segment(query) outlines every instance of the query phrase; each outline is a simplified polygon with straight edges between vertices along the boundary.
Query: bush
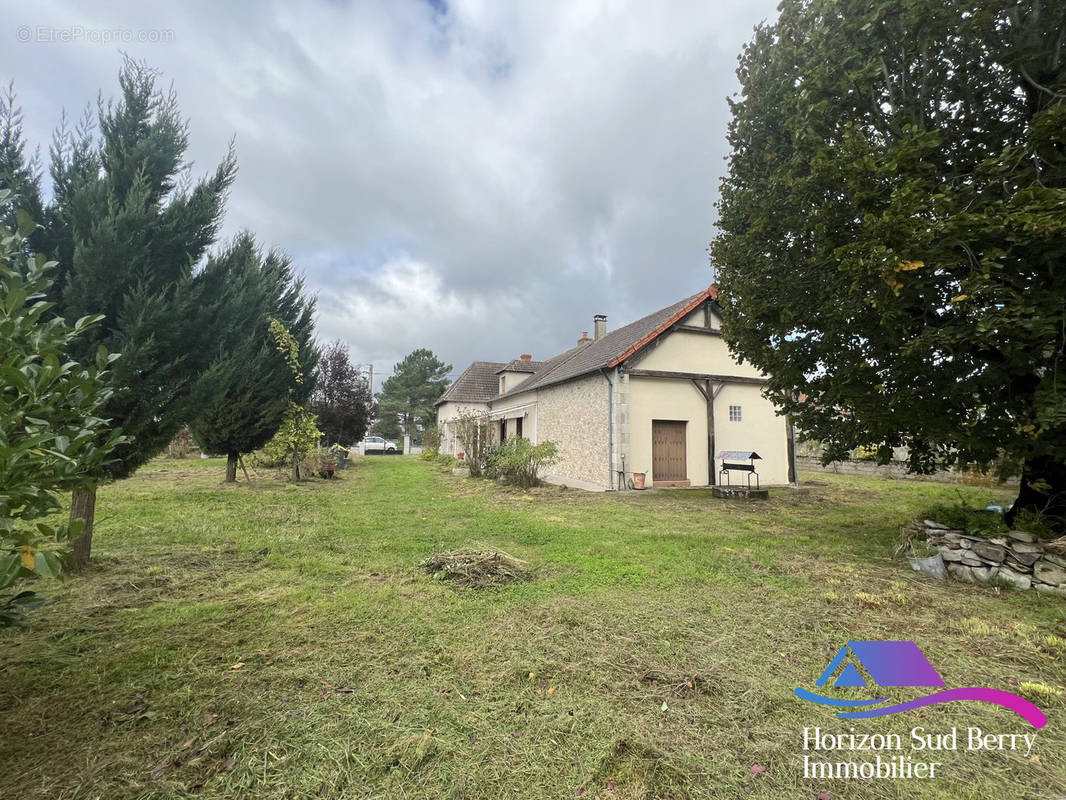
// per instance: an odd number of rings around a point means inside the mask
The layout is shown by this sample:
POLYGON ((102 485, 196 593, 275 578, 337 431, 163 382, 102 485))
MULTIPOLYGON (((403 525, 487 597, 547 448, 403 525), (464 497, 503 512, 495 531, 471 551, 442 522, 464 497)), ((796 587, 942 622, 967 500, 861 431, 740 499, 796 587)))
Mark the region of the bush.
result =
POLYGON ((968 507, 961 502, 957 504, 947 504, 935 506, 922 516, 940 523, 952 529, 961 530, 968 534, 987 538, 1006 532, 1008 528, 1004 522, 1002 514, 998 512, 968 507))
POLYGON ((426 451, 421 454, 420 458, 425 461, 432 463, 438 466, 450 469, 460 463, 457 459, 450 455, 441 453, 434 451, 426 451))
POLYGON ((422 432, 421 443, 423 450, 423 454, 430 452, 435 453, 439 451, 441 439, 441 432, 439 428, 435 427, 428 427, 422 432))
POLYGON ((260 463, 269 466, 280 466, 286 463, 294 467, 292 478, 297 481, 304 475, 303 471, 299 468, 305 458, 316 449, 322 436, 321 432, 317 427, 317 416, 308 412, 297 404, 290 401, 290 405, 281 427, 270 441, 263 448, 260 463))
POLYGON ((472 477, 479 477, 484 467, 486 454, 491 446, 494 424, 486 414, 472 411, 464 411, 452 420, 452 425, 455 431, 455 436, 462 449, 465 461, 472 477))
MULTIPOLYGON (((99 415, 113 393, 109 366, 118 357, 99 347, 94 363, 84 365, 68 360, 67 354, 79 338, 91 337, 102 316, 85 316, 69 326, 44 298, 52 288, 54 263, 25 257, 23 236, 35 228, 19 210, 20 234, 0 226, 0 397, 0 537, 0 592, 30 578, 59 576, 70 563, 66 542, 79 538, 85 528, 83 519, 57 523, 45 519, 60 508, 56 493, 90 486, 95 470, 112 462, 111 452, 126 439, 99 415)), ((37 602, 32 591, 0 596, 0 627, 20 623, 23 610, 37 602)), ((9 191, 0 189, 0 207, 14 202, 9 191)))
POLYGON ((183 427, 175 436, 165 451, 168 458, 177 459, 184 459, 200 455, 200 450, 193 438, 191 433, 188 427, 183 427))
POLYGON ((540 471, 557 463, 557 446, 554 442, 546 441, 534 446, 528 439, 516 437, 488 448, 484 456, 483 471, 486 476, 510 484, 526 488, 538 485, 540 471))

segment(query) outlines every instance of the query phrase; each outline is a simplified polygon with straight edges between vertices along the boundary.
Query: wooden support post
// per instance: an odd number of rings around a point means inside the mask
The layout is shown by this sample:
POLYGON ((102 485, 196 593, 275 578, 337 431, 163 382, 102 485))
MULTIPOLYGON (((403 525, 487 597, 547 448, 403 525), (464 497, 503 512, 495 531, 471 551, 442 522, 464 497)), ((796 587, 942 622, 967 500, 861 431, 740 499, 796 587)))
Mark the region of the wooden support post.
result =
POLYGON ((716 486, 715 459, 715 434, 714 403, 715 393, 714 388, 710 380, 705 382, 705 394, 707 406, 708 459, 709 481, 710 486, 716 486))
POLYGON ((791 416, 787 416, 787 445, 788 467, 788 478, 790 483, 794 485, 798 485, 798 478, 797 459, 795 437, 795 428, 791 416))

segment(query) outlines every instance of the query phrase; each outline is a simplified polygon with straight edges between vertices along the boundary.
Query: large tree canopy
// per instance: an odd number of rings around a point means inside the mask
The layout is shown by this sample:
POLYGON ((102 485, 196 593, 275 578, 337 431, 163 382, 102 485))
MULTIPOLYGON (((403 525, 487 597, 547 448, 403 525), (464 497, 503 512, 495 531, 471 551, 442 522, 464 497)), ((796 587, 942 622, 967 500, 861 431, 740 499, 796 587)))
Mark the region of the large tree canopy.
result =
POLYGON ((732 103, 730 171, 722 184, 719 231, 710 251, 719 276, 727 339, 734 352, 769 374, 768 390, 808 433, 825 443, 829 459, 861 445, 878 447, 883 459, 895 445, 909 447, 911 468, 922 473, 961 459, 1024 474, 1018 508, 1032 505, 1061 515, 1066 496, 1066 136, 1066 3, 971 0, 946 4, 938 0, 784 0, 777 24, 760 27, 740 59, 741 96, 732 103))
POLYGON ((315 389, 310 399, 310 409, 318 418, 318 425, 328 444, 352 445, 362 440, 366 433, 373 404, 372 394, 367 381, 357 370, 350 360, 348 347, 339 339, 327 345, 318 363, 315 389))
MULTIPOLYGON (((420 348, 410 353, 400 362, 395 365, 394 374, 382 383, 382 391, 377 395, 381 420, 397 420, 402 433, 413 434, 416 430, 435 425, 435 402, 449 385, 448 375, 453 365, 442 363, 430 349, 420 348)), ((383 431, 388 429, 379 425, 376 430, 383 431)))

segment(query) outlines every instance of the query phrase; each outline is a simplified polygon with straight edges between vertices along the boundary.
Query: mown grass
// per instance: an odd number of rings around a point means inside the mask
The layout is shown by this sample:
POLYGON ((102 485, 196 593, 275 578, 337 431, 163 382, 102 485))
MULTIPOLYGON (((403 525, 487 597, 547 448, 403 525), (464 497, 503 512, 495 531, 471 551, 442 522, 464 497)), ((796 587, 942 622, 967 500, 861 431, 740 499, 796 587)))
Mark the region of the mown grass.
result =
MULTIPOLYGON (((447 475, 414 458, 364 458, 336 480, 290 485, 264 474, 252 485, 222 486, 220 462, 158 462, 100 492, 95 564, 86 574, 43 589, 51 599, 26 630, 0 633, 0 798, 567 798, 814 798, 822 791, 834 798, 1047 798, 1066 793, 1066 702, 1052 693, 1040 700, 1050 719, 1031 754, 947 752, 937 781, 815 781, 802 778, 802 727, 845 732, 850 725, 792 696, 794 686, 810 686, 837 648, 847 639, 915 639, 951 686, 980 685, 1017 690, 1022 682, 1066 686, 1064 600, 921 579, 891 555, 900 524, 924 508, 963 497, 972 504, 1007 499, 995 490, 811 474, 808 493, 775 492, 770 502, 750 505, 711 499, 705 490, 594 495, 550 486, 524 493, 447 475), (498 547, 534 565, 535 580, 488 591, 458 589, 419 573, 417 564, 432 553, 474 543, 498 547)), ((970 702, 853 723, 857 730, 906 733, 915 724, 936 732, 973 726, 996 732, 1028 732, 1026 723, 1004 709, 970 702)))

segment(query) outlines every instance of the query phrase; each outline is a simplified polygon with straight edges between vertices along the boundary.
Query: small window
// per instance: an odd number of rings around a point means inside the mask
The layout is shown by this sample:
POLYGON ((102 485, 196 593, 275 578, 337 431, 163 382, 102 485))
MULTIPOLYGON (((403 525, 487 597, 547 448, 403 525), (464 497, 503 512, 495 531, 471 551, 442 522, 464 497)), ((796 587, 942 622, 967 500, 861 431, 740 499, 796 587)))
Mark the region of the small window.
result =
POLYGON ((742 407, 739 405, 729 405, 729 422, 742 422, 742 407))

